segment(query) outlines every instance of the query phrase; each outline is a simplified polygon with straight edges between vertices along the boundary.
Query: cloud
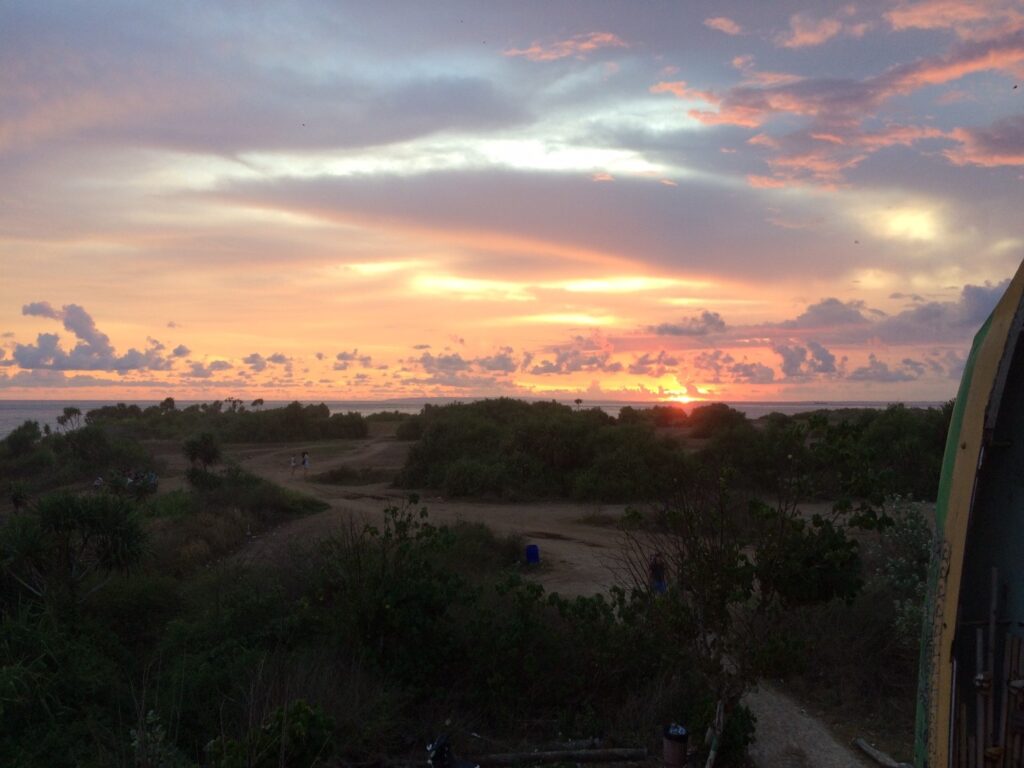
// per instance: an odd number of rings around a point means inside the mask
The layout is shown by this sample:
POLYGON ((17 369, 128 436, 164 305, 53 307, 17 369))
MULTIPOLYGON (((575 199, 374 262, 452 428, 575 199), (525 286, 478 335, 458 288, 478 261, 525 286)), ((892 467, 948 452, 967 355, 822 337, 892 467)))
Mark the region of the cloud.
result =
POLYGON ((216 360, 206 364, 199 362, 191 362, 188 370, 182 373, 182 377, 186 378, 205 379, 211 378, 213 374, 220 371, 229 370, 233 368, 232 364, 223 360, 216 360))
POLYGON ((837 373, 836 356, 821 344, 815 341, 808 341, 806 345, 777 343, 773 347, 773 351, 781 357, 782 361, 781 369, 785 377, 794 379, 811 377, 817 375, 837 373))
POLYGON ((247 365, 255 372, 263 371, 267 367, 267 363, 263 356, 255 352, 243 358, 242 362, 247 365))
POLYGON ((656 356, 646 352, 637 358, 628 366, 627 370, 629 374, 656 377, 663 376, 673 368, 679 365, 679 360, 662 349, 656 356))
POLYGON ((678 323, 664 323, 651 327, 650 331, 658 335, 679 336, 702 336, 726 330, 726 325, 719 313, 705 310, 699 316, 684 319, 678 323))
POLYGON ((575 336, 569 344, 553 347, 551 351, 555 357, 541 361, 529 369, 532 375, 552 375, 583 372, 603 372, 614 373, 621 372, 624 368, 622 364, 611 359, 613 349, 601 335, 595 334, 589 336, 575 336))
POLYGON ((873 325, 871 335, 888 344, 908 344, 965 339, 973 335, 989 316, 1008 286, 1010 280, 1005 280, 997 284, 965 285, 957 302, 930 302, 920 303, 873 325))
POLYGON ((789 48, 796 48, 820 45, 838 35, 843 28, 842 23, 836 19, 830 18, 814 19, 802 13, 797 13, 790 18, 790 27, 788 31, 775 37, 775 41, 778 46, 789 48))
POLYGON ((1011 166, 1024 165, 1024 115, 1018 115, 998 120, 986 128, 957 128, 952 131, 952 136, 961 146, 944 151, 944 155, 956 165, 976 165, 984 167, 1011 166))
POLYGON ((799 329, 817 329, 848 325, 857 325, 869 322, 860 311, 863 304, 856 302, 843 302, 836 298, 826 298, 815 304, 811 305, 795 319, 782 322, 777 325, 782 328, 799 329))
POLYGON ((10 375, 0 371, 0 389, 20 388, 50 390, 62 388, 97 387, 122 387, 128 386, 150 388, 167 386, 165 381, 143 380, 135 379, 127 383, 122 378, 113 379, 81 374, 69 376, 62 371, 56 370, 36 369, 34 370, 22 370, 10 375))
POLYGON ((109 337, 98 329, 92 317, 80 305, 68 304, 57 310, 47 302, 34 302, 23 306, 22 313, 28 316, 37 316, 62 321, 63 327, 78 339, 78 343, 68 352, 59 346, 60 337, 56 334, 39 333, 36 344, 15 344, 13 355, 19 366, 26 369, 81 370, 99 370, 123 372, 131 370, 168 370, 173 363, 161 354, 162 345, 152 343, 144 352, 131 348, 122 355, 118 355, 111 345, 109 337))
MULTIPOLYGON (((836 185, 850 170, 881 149, 896 146, 911 146, 922 141, 959 141, 964 147, 946 154, 951 161, 984 163, 986 158, 996 164, 1014 164, 1019 148, 1016 123, 1009 119, 990 136, 961 129, 957 133, 932 126, 890 124, 866 129, 867 119, 877 117, 879 108, 893 97, 909 95, 922 88, 946 84, 976 73, 997 72, 1013 76, 1024 66, 1024 31, 1003 32, 999 36, 959 43, 945 53, 890 67, 881 73, 858 80, 846 78, 808 78, 774 84, 749 79, 720 93, 686 89, 685 94, 692 98, 701 97, 710 106, 691 109, 688 115, 704 124, 760 128, 777 118, 786 120, 787 133, 761 143, 771 154, 766 163, 783 186, 802 183, 836 185), (986 138, 996 145, 1009 145, 1011 149, 1004 154, 984 152, 986 138), (803 118, 803 124, 791 129, 792 118, 803 118)), ((838 34, 835 25, 802 26, 797 22, 798 35, 786 38, 792 44, 811 41, 828 33, 838 34)), ((760 173, 749 173, 751 185, 766 188, 770 177, 760 173)), ((738 57, 734 64, 740 68, 748 67, 748 57, 738 57)))
POLYGON ((523 49, 506 49, 503 54, 510 57, 524 57, 532 61, 544 62, 553 61, 569 57, 584 58, 589 54, 600 49, 609 48, 624 48, 629 46, 615 34, 604 32, 595 32, 587 34, 580 34, 568 39, 548 44, 534 42, 530 47, 523 49))
POLYGON ((701 352, 694 356, 692 363, 696 369, 708 372, 711 376, 711 383, 721 383, 722 379, 722 375, 735 360, 729 353, 719 349, 715 349, 701 352))
POLYGON ((54 309, 48 302, 42 301, 40 302, 32 302, 22 307, 22 314, 28 316, 39 316, 58 320, 63 319, 63 314, 54 309))
POLYGON ((333 369, 338 371, 347 370, 352 363, 358 362, 361 367, 366 368, 372 367, 372 357, 369 355, 360 355, 358 348, 351 351, 345 351, 337 353, 335 357, 337 362, 334 363, 333 369))
POLYGON ((753 384, 760 384, 771 383, 774 379, 774 370, 766 365, 759 363, 752 363, 740 362, 732 365, 729 369, 734 381, 753 384))
POLYGON ((428 352, 424 352, 417 361, 424 370, 429 373, 440 372, 449 373, 469 370, 471 366, 471 362, 462 358, 459 353, 441 354, 435 356, 428 352))
POLYGON ((1024 12, 1016 0, 987 0, 983 3, 972 0, 925 0, 918 2, 902 2, 882 15, 894 30, 899 32, 908 29, 950 29, 963 39, 978 39, 994 34, 1024 28, 1024 12))
POLYGON ((727 17, 713 17, 705 19, 703 23, 707 27, 724 33, 733 36, 742 34, 742 29, 739 24, 727 17))
POLYGON ((267 357, 268 362, 275 365, 286 365, 290 363, 292 359, 281 353, 274 353, 267 357))
POLYGON ((494 355, 486 357, 480 358, 474 361, 477 366, 484 370, 488 371, 506 373, 512 373, 519 369, 519 364, 513 357, 513 349, 510 347, 503 347, 494 355))
POLYGON ((848 374, 848 379, 852 381, 887 383, 906 382, 913 381, 919 378, 923 372, 923 367, 915 365, 913 361, 904 360, 900 368, 890 368, 888 364, 877 359, 874 354, 870 354, 867 365, 857 368, 848 374))

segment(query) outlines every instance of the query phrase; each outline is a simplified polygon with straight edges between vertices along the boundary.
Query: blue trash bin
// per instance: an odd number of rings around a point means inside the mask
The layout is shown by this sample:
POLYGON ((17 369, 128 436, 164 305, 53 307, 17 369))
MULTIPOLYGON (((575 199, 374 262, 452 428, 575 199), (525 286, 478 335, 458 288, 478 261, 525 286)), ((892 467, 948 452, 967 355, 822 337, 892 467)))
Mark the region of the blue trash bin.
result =
POLYGON ((525 555, 527 564, 540 564, 540 554, 539 545, 533 544, 528 544, 525 549, 525 555))

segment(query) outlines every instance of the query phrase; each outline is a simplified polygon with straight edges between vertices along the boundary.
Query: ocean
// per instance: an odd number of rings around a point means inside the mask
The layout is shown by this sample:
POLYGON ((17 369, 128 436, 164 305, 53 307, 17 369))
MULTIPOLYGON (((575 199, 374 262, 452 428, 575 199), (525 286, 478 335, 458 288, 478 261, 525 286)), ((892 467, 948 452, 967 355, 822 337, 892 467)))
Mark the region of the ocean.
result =
MULTIPOLYGON (((84 414, 93 409, 122 402, 145 407, 158 404, 160 400, 127 400, 121 401, 91 400, 0 400, 0 439, 27 420, 37 421, 41 427, 48 424, 52 428, 56 428, 56 419, 66 407, 76 407, 84 414)), ((883 408, 891 403, 874 401, 731 402, 726 403, 746 414, 751 419, 756 419, 775 411, 789 415, 818 409, 869 408, 883 408)), ((412 414, 419 413, 425 404, 443 404, 453 402, 467 402, 476 398, 427 398, 372 401, 323 401, 333 412, 356 412, 365 416, 375 412, 390 411, 412 414)), ((645 408, 666 403, 647 402, 595 401, 584 400, 583 407, 599 408, 614 416, 624 407, 645 408)), ((940 407, 942 402, 904 402, 907 407, 940 407)), ((265 401, 264 409, 287 405, 289 401, 265 401)), ((179 408, 203 401, 179 400, 175 402, 179 408)), ((703 403, 692 403, 681 407, 688 410, 703 403)), ((562 400, 565 405, 573 405, 572 401, 562 400)))

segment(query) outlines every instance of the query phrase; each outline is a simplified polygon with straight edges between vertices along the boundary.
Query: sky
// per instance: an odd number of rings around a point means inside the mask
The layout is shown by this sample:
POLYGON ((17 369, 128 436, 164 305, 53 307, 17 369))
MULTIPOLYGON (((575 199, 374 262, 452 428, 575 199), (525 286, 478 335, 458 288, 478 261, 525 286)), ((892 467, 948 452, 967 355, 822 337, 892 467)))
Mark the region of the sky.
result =
POLYGON ((0 0, 0 399, 296 398, 301 400, 508 396, 600 400, 822 400, 935 401, 954 396, 970 342, 1024 256, 1024 1, 938 0, 858 2, 308 2, 46 2, 0 0))

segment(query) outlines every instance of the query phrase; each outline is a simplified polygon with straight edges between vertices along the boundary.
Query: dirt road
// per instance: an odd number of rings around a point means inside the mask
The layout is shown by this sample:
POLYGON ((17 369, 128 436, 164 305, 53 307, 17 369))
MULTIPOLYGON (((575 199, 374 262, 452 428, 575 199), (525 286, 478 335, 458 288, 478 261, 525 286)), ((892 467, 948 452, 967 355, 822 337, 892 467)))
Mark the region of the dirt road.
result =
MULTIPOLYGON (((591 505, 564 503, 498 504, 447 500, 433 495, 421 495, 420 503, 428 508, 434 522, 464 520, 484 523, 496 531, 516 533, 540 547, 542 560, 547 564, 538 577, 546 589, 568 595, 590 595, 603 592, 619 581, 618 570, 619 535, 614 528, 585 522, 598 516, 619 516, 624 510, 623 505, 591 505)), ((320 498, 332 505, 326 511, 284 525, 251 544, 242 555, 248 562, 272 558, 293 542, 306 543, 352 523, 379 519, 385 506, 403 502, 405 495, 383 484, 354 487, 313 483, 299 470, 290 469, 290 457, 298 453, 293 445, 248 445, 229 448, 228 455, 246 469, 289 488, 320 498)), ((757 740, 750 753, 756 764, 765 768, 862 768, 866 765, 857 754, 836 740, 827 727, 803 710, 797 702, 770 686, 763 684, 745 700, 758 719, 757 740)), ((396 471, 402 466, 409 445, 382 435, 359 441, 313 443, 298 448, 310 452, 313 474, 340 466, 396 471)))

